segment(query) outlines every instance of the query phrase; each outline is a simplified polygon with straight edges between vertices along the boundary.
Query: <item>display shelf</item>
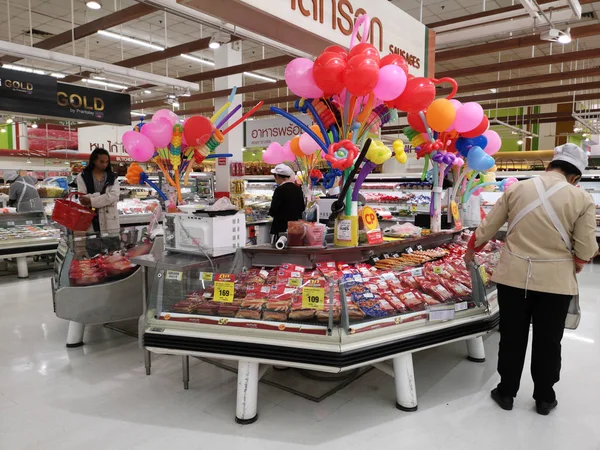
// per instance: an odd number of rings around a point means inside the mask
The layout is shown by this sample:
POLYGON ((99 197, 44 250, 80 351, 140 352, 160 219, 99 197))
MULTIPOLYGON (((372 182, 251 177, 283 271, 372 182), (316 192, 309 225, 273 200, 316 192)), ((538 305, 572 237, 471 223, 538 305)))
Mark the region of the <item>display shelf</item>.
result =
POLYGON ((144 214, 119 214, 119 224, 122 225, 145 224, 149 224, 155 214, 152 213, 148 213, 144 214))

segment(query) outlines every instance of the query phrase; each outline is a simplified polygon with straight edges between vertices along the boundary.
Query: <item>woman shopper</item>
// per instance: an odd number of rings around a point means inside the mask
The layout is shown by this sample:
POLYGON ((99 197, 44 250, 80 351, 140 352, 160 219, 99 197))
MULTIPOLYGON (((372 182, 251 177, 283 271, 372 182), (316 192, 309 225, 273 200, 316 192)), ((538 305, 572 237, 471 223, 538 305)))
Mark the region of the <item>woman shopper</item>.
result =
POLYGON ((576 187, 589 161, 585 152, 574 144, 567 144, 555 148, 554 158, 543 175, 514 185, 502 196, 471 238, 465 258, 466 264, 471 264, 476 253, 508 222, 506 241, 498 266, 493 277, 498 286, 498 298, 500 309, 500 336, 498 371, 502 380, 490 395, 502 409, 511 410, 518 391, 526 353, 530 324, 533 323, 533 335, 531 373, 535 386, 533 396, 538 414, 546 415, 558 405, 553 387, 559 381, 561 365, 561 341, 570 300, 578 293, 576 274, 597 254, 595 210, 595 203, 588 193, 576 187))

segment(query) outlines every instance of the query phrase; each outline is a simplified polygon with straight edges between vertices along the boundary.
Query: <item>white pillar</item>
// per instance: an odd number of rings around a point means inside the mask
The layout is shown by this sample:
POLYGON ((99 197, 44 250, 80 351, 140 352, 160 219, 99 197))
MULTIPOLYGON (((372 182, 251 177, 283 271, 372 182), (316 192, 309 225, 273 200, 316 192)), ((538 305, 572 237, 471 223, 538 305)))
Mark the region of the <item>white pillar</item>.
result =
POLYGON ((412 353, 404 353, 393 358, 394 377, 396 389, 396 396, 397 398, 396 407, 402 411, 411 412, 416 411, 418 406, 415 380, 412 356, 412 353))
POLYGON ((250 424, 255 422, 258 418, 257 407, 257 403, 259 375, 259 364, 240 360, 238 363, 237 401, 236 408, 236 422, 240 424, 250 424))
POLYGON ((482 335, 476 338, 470 339, 466 341, 467 345, 468 356, 467 360, 474 362, 481 363, 485 362, 485 350, 482 335))
MULTIPOLYGON (((243 124, 241 124, 232 131, 227 134, 223 143, 214 151, 217 153, 231 153, 233 157, 227 158, 226 165, 219 165, 218 159, 216 162, 216 173, 215 192, 230 192, 230 162, 243 162, 242 150, 243 144, 243 124)), ((241 41, 236 41, 222 46, 214 51, 215 69, 218 69, 242 64, 242 46, 241 41)), ((243 76, 240 72, 239 74, 216 78, 214 81, 214 90, 231 90, 235 85, 239 88, 243 86, 243 76)), ((233 124, 236 120, 242 116, 243 107, 231 117, 228 122, 220 128, 225 129, 229 124, 233 124)), ((227 101, 227 96, 223 97, 215 98, 215 111, 219 110, 227 101)), ((242 102, 242 95, 236 95, 231 108, 242 102)))
POLYGON ((27 257, 25 256, 21 256, 16 258, 17 266, 18 277, 21 278, 28 278, 28 272, 27 257))

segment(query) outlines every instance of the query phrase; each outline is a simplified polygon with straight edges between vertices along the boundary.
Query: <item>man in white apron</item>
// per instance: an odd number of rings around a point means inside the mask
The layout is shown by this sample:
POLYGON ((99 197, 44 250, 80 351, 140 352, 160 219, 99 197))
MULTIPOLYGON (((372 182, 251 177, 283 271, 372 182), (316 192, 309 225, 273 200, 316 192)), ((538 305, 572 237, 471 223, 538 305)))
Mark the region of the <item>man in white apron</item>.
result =
POLYGON ((35 186, 36 182, 36 179, 30 176, 20 176, 15 172, 9 172, 4 174, 5 181, 12 182, 9 192, 9 204, 16 206, 17 212, 21 213, 26 212, 40 212, 44 211, 43 203, 35 186))
POLYGON ((559 381, 561 364, 561 342, 570 301, 578 292, 576 275, 598 252, 596 238, 595 203, 589 194, 576 186, 589 162, 585 151, 573 144, 556 147, 554 157, 543 175, 515 184, 505 192, 473 235, 465 259, 468 264, 472 263, 476 253, 508 222, 508 231, 499 264, 493 277, 498 286, 501 338, 499 352, 498 370, 502 380, 491 396, 504 410, 511 410, 518 391, 526 353, 530 324, 533 324, 533 337, 531 371, 535 386, 533 395, 538 414, 546 415, 557 406, 554 384, 559 381))

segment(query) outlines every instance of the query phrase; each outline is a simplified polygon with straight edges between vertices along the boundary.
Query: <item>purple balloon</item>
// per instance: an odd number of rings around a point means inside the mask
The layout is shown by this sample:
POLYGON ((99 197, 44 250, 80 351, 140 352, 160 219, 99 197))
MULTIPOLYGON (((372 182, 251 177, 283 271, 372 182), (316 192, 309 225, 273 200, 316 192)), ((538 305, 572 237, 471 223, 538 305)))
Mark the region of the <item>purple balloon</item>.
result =
POLYGON ((133 131, 126 131, 122 137, 123 146, 128 154, 136 161, 141 162, 145 162, 151 159, 154 153, 154 146, 150 139, 141 133, 133 131))
POLYGON ((319 98, 323 95, 323 91, 317 86, 312 73, 314 62, 306 58, 296 58, 289 63, 285 70, 285 80, 290 90, 297 96, 305 98, 319 98))
POLYGON ((161 118, 145 124, 141 131, 143 135, 149 138, 156 148, 164 148, 168 146, 171 140, 173 130, 173 126, 169 120, 165 118, 161 118))
POLYGON ((483 108, 477 102, 469 102, 464 104, 458 109, 454 123, 455 130, 460 133, 468 132, 474 130, 481 122, 483 120, 484 114, 483 108))

